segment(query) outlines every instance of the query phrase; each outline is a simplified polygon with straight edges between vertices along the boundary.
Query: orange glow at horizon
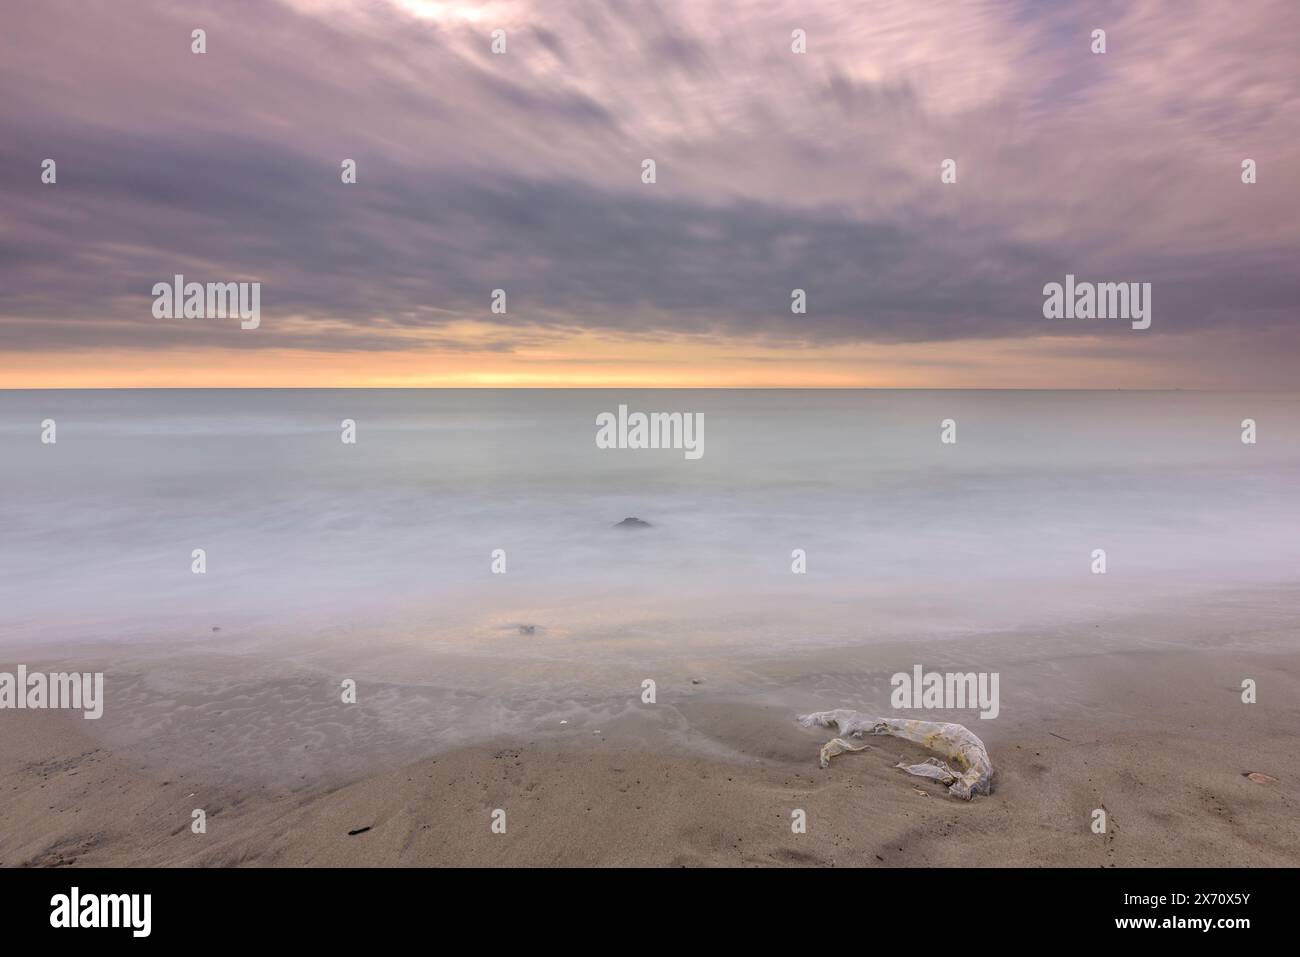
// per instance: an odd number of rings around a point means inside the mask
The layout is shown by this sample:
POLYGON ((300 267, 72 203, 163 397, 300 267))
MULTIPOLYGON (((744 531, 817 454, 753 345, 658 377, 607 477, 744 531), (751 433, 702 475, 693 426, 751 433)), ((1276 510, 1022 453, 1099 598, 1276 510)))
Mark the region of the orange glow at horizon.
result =
POLYGON ((658 339, 604 338, 582 333, 554 337, 545 343, 503 351, 404 347, 399 350, 342 352, 277 349, 120 350, 0 353, 0 387, 12 389, 73 388, 710 388, 1126 388, 1152 372, 1134 357, 1117 362, 1113 357, 1080 358, 1066 347, 1090 341, 1056 338, 800 347, 755 344, 752 340, 681 337, 658 339))

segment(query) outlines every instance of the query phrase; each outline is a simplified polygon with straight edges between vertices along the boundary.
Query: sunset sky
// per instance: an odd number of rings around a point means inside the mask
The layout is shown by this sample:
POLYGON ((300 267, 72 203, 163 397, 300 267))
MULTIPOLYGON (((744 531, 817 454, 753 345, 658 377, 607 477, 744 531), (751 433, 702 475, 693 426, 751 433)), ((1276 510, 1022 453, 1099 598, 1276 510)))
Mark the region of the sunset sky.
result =
POLYGON ((1278 2, 791 2, 427 2, 423 0, 134 0, 129 4, 44 0, 7 7, 0 47, 0 387, 263 386, 658 386, 1124 388, 1295 388, 1300 356, 1300 3, 1278 2), (1116 320, 1044 320, 1042 287, 1070 273, 1091 282, 1151 282, 1154 320, 1145 332, 1116 320), (152 286, 178 273, 198 282, 261 282, 261 327, 242 331, 237 320, 154 318, 152 286), (808 315, 791 315, 790 293, 807 289, 808 315), (506 289, 508 314, 490 312, 492 289, 506 289), (357 161, 357 184, 341 183, 342 160, 357 161), (940 163, 956 160, 957 183, 940 183, 940 163), (791 53, 793 29, 807 31, 807 54, 791 53), (1256 160, 1258 183, 1242 184, 1241 162, 1256 160), (57 183, 41 183, 43 159, 57 161, 57 183), (206 30, 207 53, 191 53, 193 29, 206 30), (657 183, 641 182, 644 158, 656 160, 657 183), (1106 30, 1106 54, 1089 49, 1096 28, 1106 30), (495 29, 506 30, 506 54, 490 50, 495 29))

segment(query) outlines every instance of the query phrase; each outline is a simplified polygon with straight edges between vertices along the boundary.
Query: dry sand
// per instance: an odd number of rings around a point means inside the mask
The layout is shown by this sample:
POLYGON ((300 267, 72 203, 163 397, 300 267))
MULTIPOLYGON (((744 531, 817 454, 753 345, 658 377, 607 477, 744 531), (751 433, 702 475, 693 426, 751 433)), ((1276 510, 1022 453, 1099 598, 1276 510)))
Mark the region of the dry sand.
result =
POLYGON ((266 657, 94 649, 78 656, 17 657, 7 648, 0 669, 70 662, 107 671, 107 713, 98 723, 68 712, 0 711, 0 865, 653 865, 860 865, 1300 866, 1300 794, 1296 769, 1300 692, 1294 593, 1274 592, 1211 602, 1179 613, 1063 627, 1056 633, 989 635, 954 641, 811 650, 766 657, 693 658, 659 669, 656 704, 640 703, 642 666, 529 660, 511 664, 510 695, 495 699, 489 690, 507 661, 445 655, 412 663, 404 684, 361 681, 361 703, 341 707, 327 661, 305 668, 266 657), (844 707, 888 712, 889 675, 917 663, 936 670, 997 670, 1001 676, 1001 715, 993 721, 958 712, 912 716, 962 721, 984 739, 996 768, 994 794, 964 803, 892 766, 926 756, 918 747, 887 737, 820 770, 816 752, 830 734, 796 725, 798 712, 844 707), (569 674, 568 698, 529 698, 529 680, 552 681, 569 674), (1242 704, 1240 685, 1245 676, 1258 682, 1259 703, 1242 704), (190 832, 195 807, 207 811, 207 834, 190 832), (1105 835, 1089 829, 1096 807, 1109 815, 1105 835), (791 833, 794 809, 807 812, 807 834, 791 833), (492 811, 506 812, 506 834, 491 833, 492 811), (1252 770, 1279 779, 1262 785, 1242 776, 1252 770))

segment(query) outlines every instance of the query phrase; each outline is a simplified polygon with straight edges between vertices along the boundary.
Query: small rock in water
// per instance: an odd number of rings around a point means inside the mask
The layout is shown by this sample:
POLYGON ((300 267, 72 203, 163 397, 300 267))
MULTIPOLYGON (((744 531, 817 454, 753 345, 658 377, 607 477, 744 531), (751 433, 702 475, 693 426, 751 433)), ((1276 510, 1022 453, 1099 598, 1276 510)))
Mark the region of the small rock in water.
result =
POLYGON ((615 525, 616 528, 647 528, 652 527, 651 524, 636 517, 628 517, 615 525))
POLYGON ((518 626, 520 634, 530 635, 535 633, 537 625, 529 624, 522 624, 518 626))
POLYGON ((692 679, 692 684, 697 685, 703 683, 703 679, 697 679, 699 678, 695 679, 692 679))

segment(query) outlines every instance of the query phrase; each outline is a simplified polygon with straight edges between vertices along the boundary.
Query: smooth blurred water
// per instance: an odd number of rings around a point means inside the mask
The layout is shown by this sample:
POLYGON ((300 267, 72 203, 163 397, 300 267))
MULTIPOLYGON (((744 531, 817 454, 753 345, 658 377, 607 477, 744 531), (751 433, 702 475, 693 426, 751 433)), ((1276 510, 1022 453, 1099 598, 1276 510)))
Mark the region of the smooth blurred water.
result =
POLYGON ((190 639, 218 628, 245 641, 273 643, 330 635, 361 643, 400 633, 410 641, 483 643, 536 622, 540 639, 590 641, 595 654, 627 647, 728 645, 760 652, 798 645, 1051 624, 1152 605, 1218 589, 1294 582, 1300 565, 1300 396, 1293 394, 1082 392, 327 390, 0 391, 0 640, 190 639), (595 416, 622 403, 634 410, 704 413, 705 455, 693 462, 675 450, 599 450, 595 416), (1241 420, 1258 420, 1259 444, 1241 443, 1241 420), (1091 574, 1092 549, 1107 549, 1108 575, 1091 574), (641 532, 611 527, 630 514, 654 524, 641 532), (943 418, 957 420, 957 444, 939 442, 943 418), (808 574, 791 574, 791 551, 807 550, 808 574), (58 444, 40 443, 41 422, 57 420, 58 444), (357 420, 357 445, 339 441, 344 418, 357 420), (190 573, 194 548, 207 550, 207 575, 190 573), (491 575, 491 552, 506 550, 508 574, 491 575))

